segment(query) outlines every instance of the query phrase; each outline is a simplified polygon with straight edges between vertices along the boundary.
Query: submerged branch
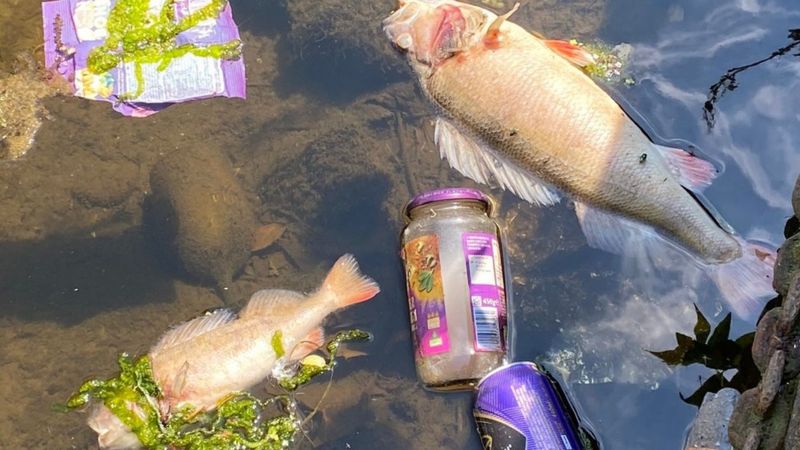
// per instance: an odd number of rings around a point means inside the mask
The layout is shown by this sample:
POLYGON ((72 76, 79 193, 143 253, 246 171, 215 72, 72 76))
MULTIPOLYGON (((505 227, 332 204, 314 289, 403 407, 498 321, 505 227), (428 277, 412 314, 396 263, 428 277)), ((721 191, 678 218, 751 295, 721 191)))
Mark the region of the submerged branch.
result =
MULTIPOLYGON (((703 117, 710 131, 715 125, 716 104, 728 91, 732 91, 739 87, 736 77, 742 72, 760 65, 773 59, 787 54, 800 45, 800 28, 789 30, 788 38, 793 41, 787 45, 774 51, 771 55, 762 59, 746 65, 729 69, 720 79, 720 80, 709 88, 708 96, 703 109, 703 117)), ((800 53, 795 53, 794 56, 800 56, 800 53)))

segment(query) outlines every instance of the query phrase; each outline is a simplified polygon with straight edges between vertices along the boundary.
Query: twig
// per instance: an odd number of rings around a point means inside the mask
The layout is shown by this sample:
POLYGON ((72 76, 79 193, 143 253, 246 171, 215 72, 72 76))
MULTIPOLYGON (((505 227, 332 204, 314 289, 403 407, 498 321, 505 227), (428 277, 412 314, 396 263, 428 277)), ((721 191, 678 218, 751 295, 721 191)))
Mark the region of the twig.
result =
MULTIPOLYGON (((728 91, 732 91, 738 88, 737 75, 744 71, 762 64, 773 59, 786 54, 796 47, 800 45, 800 29, 790 29, 788 36, 793 42, 773 52, 770 56, 746 65, 730 69, 721 77, 719 81, 710 87, 707 100, 704 104, 703 113, 703 117, 710 131, 715 123, 715 105, 728 91)), ((793 56, 800 56, 799 52, 793 56)))

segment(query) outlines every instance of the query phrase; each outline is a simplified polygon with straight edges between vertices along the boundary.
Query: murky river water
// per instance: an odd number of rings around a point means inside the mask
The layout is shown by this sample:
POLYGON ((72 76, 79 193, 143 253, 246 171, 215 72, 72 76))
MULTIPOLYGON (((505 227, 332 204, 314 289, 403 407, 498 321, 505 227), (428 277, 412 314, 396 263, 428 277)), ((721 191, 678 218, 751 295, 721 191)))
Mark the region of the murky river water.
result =
MULTIPOLYGON (((432 112, 404 64, 380 33, 379 21, 392 10, 392 1, 306 0, 234 0, 231 5, 243 33, 248 79, 248 101, 216 99, 175 106, 147 119, 122 118, 106 104, 61 96, 44 101, 50 113, 25 159, 0 164, 0 418, 0 449, 97 448, 81 413, 55 413, 50 406, 65 400, 86 377, 112 374, 118 352, 142 353, 169 327, 221 302, 218 290, 181 273, 141 227, 146 220, 151 168, 164 154, 210 152, 225 156, 256 218, 252 226, 277 222, 288 228, 277 243, 250 257, 242 274, 224 290, 228 301, 241 305, 257 288, 313 289, 329 265, 340 254, 351 251, 384 290, 374 301, 340 312, 326 322, 329 330, 358 326, 373 332, 375 341, 357 347, 368 355, 343 361, 335 372, 334 384, 303 444, 320 448, 477 449, 468 394, 438 395, 427 394, 416 384, 409 339, 404 283, 397 253, 401 206, 416 191, 447 185, 471 184, 441 162, 432 142, 432 112)), ((638 84, 614 89, 663 140, 685 139, 724 171, 704 194, 742 235, 778 244, 790 209, 790 192, 800 167, 800 57, 786 56, 741 74, 738 88, 718 102, 715 127, 710 132, 701 115, 708 89, 727 69, 761 59, 787 43, 787 29, 800 27, 800 13, 794 0, 641 1, 637 0, 547 0, 524 5, 515 20, 552 37, 630 43, 634 49, 628 68, 638 84)), ((646 351, 673 348, 675 332, 692 334, 695 302, 714 324, 728 313, 709 278, 673 268, 644 275, 618 257, 586 247, 572 210, 565 203, 544 210, 529 206, 508 194, 492 191, 501 201, 501 216, 508 224, 515 311, 516 359, 543 361, 559 373, 607 449, 678 449, 696 408, 680 400, 698 387, 710 371, 697 366, 672 370, 646 351)), ((0 69, 8 69, 14 53, 37 46, 41 35, 37 3, 0 0, 0 69)), ((308 385, 304 397, 313 406, 325 385, 308 385)), ((752 330, 752 324, 734 320, 733 337, 752 330)))

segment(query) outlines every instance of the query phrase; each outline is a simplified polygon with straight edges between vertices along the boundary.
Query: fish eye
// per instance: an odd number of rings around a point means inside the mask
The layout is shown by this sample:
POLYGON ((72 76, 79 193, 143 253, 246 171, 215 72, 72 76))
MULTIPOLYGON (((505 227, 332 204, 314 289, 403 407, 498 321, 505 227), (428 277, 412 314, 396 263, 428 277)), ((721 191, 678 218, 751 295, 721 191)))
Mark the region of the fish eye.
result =
POLYGON ((411 35, 407 33, 403 33, 397 38, 396 43, 397 46, 405 50, 408 50, 411 46, 413 42, 411 35))

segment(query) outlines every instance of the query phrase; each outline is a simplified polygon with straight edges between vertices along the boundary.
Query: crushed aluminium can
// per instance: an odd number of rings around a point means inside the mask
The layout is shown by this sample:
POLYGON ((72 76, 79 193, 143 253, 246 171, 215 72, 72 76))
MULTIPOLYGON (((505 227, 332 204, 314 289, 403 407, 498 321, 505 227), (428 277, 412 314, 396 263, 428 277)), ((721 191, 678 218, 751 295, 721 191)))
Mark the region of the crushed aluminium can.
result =
POLYGON ((482 379, 477 387, 477 396, 473 412, 484 450, 586 450, 597 448, 596 441, 592 442, 582 431, 575 415, 563 394, 557 391, 551 378, 535 364, 530 362, 517 362, 495 370, 482 379))

